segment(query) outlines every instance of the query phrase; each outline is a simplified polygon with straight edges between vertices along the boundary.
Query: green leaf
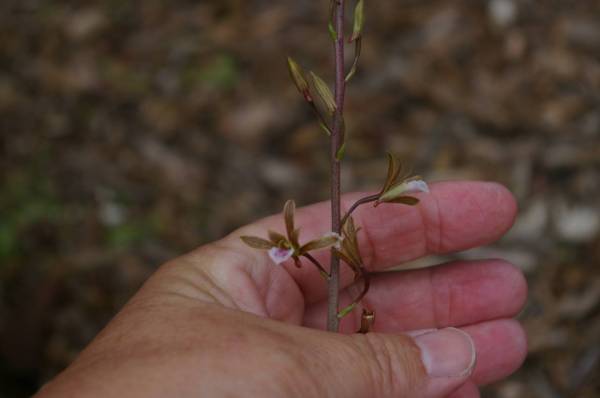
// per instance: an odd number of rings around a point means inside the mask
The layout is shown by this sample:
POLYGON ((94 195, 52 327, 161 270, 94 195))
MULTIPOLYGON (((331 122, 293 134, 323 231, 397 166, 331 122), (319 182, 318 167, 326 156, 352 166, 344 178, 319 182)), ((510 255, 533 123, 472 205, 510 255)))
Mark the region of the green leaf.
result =
POLYGON ((355 7, 354 16, 354 20, 353 33, 350 39, 350 42, 356 41, 362 36, 362 32, 364 24, 364 0, 358 0, 355 7))
POLYGON ((355 42, 355 53, 354 60, 352 66, 345 79, 346 82, 349 82, 356 73, 357 72, 358 64, 359 62, 362 49, 362 38, 359 37, 355 42))
POLYGON ((334 42, 338 40, 338 37, 337 32, 334 27, 332 22, 331 20, 328 24, 328 31, 330 35, 330 36, 334 42))
POLYGON ((240 236, 241 240, 247 245, 255 249, 268 250, 274 247, 275 245, 269 241, 258 237, 250 236, 240 236))
POLYGON ((339 319, 343 318, 352 312, 356 307, 358 303, 352 303, 352 304, 346 307, 339 312, 337 316, 339 319))
POLYGON ((319 125, 324 132, 329 136, 331 136, 332 133, 328 126, 322 121, 319 121, 319 125))
POLYGON ((305 73, 301 66, 292 58, 289 56, 287 60, 288 64, 288 68, 290 76, 297 88, 300 93, 308 100, 310 97, 309 90, 309 86, 308 82, 305 77, 305 73))
POLYGON ((332 93, 329 87, 321 78, 311 71, 310 74, 315 88, 319 97, 322 101, 326 108, 327 112, 332 116, 335 112, 337 107, 332 93))
POLYGON ((345 154, 346 147, 346 143, 343 143, 338 150, 336 154, 336 159, 337 161, 341 161, 343 158, 345 154))
POLYGON ((328 30, 333 41, 337 41, 338 37, 337 32, 334 26, 335 12, 336 10, 337 0, 331 0, 330 3, 329 15, 328 30))
POLYGON ((337 151, 336 154, 336 160, 340 162, 343 158, 345 154, 346 146, 346 129, 345 120, 342 116, 340 123, 339 133, 340 137, 340 146, 337 151))

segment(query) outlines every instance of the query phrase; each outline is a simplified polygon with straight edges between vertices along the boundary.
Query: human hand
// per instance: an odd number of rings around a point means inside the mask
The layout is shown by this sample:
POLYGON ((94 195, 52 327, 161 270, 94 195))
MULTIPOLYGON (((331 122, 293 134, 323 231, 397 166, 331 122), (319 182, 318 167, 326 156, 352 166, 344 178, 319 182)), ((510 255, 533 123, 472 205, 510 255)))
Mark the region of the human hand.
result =
MULTIPOLYGON (((526 298, 526 284, 521 272, 502 260, 460 261, 420 270, 375 275, 364 303, 377 312, 373 333, 355 334, 358 315, 350 315, 342 321, 342 334, 323 332, 326 309, 326 282, 308 262, 299 270, 292 263, 276 267, 265 254, 246 247, 238 238, 242 235, 266 235, 267 229, 282 230, 282 216, 273 216, 241 229, 219 241, 204 246, 161 267, 68 369, 40 391, 38 397, 254 397, 479 397, 478 386, 500 380, 518 368, 526 354, 526 339, 520 324, 510 319, 520 311, 526 298)), ((366 266, 374 272, 429 254, 449 253, 490 243, 502 236, 512 224, 517 208, 510 192, 497 184, 468 182, 434 183, 431 194, 422 196, 418 207, 392 205, 359 208, 354 217, 364 230, 358 235, 366 266)), ((329 208, 326 202, 299 210, 295 218, 305 240, 321 235, 329 229, 329 208)), ((348 302, 352 272, 343 275, 342 304, 348 302)), ((358 196, 349 194, 343 199, 346 207, 358 196)), ((326 264, 328 250, 317 254, 326 264)))

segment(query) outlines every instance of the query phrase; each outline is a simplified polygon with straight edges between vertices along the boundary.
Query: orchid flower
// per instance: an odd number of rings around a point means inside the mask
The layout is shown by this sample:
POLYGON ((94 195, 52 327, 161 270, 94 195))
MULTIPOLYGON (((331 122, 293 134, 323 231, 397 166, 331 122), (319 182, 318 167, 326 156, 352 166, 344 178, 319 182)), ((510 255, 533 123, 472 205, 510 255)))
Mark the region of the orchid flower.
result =
POLYGON ((299 237, 300 230, 295 227, 294 217, 295 215, 295 202, 291 200, 286 202, 283 210, 286 229, 286 235, 273 231, 268 231, 269 240, 253 236, 242 236, 241 238, 244 243, 253 248, 258 249, 267 250, 269 256, 275 264, 280 264, 292 258, 298 268, 301 265, 299 257, 304 256, 308 256, 309 252, 330 247, 341 247, 342 238, 339 234, 332 232, 327 233, 319 239, 312 240, 300 246, 299 237))
POLYGON ((402 167, 394 156, 388 153, 388 174, 384 186, 380 192, 378 198, 375 202, 375 207, 382 203, 399 203, 413 206, 419 203, 419 199, 409 195, 421 192, 429 194, 430 190, 426 182, 417 176, 409 177, 406 174, 400 178, 402 167))

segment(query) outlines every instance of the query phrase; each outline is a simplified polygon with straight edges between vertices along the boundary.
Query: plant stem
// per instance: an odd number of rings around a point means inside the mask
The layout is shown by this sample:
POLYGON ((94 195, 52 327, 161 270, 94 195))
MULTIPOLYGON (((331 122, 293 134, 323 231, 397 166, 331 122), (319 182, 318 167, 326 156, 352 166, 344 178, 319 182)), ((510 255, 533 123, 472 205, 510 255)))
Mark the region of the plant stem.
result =
POLYGON ((321 274, 328 280, 329 280, 330 276, 324 268, 313 256, 308 253, 306 253, 302 255, 315 265, 321 274))
POLYGON ((342 228, 343 226, 348 219, 352 214, 360 205, 377 201, 379 199, 380 195, 381 194, 375 194, 377 195, 373 195, 362 198, 355 202, 346 213, 342 219, 341 223, 342 228))
MULTIPOLYGON (((337 33, 334 45, 335 73, 335 95, 336 109, 333 130, 330 139, 330 161, 331 199, 332 232, 341 233, 341 199, 340 162, 337 158, 338 151, 342 143, 344 123, 343 118, 345 91, 344 41, 344 16, 345 0, 335 0, 335 29, 337 33)), ((328 308, 327 327, 329 331, 337 332, 339 328, 338 310, 339 302, 339 295, 340 263, 339 259, 332 251, 331 257, 330 278, 328 284, 328 308)))

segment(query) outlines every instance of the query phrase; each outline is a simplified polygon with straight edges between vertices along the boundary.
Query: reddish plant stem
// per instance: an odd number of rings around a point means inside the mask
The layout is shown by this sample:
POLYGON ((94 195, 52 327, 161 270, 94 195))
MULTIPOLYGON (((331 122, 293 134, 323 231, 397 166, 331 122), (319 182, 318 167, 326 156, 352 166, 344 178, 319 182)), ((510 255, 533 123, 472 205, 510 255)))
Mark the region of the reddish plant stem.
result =
POLYGON ((308 253, 304 253, 303 256, 309 260, 319 271, 328 281, 330 277, 330 276, 325 269, 313 256, 308 253))
MULTIPOLYGON (((344 125, 343 116, 345 92, 344 38, 344 16, 345 0, 335 0, 335 28, 337 35, 334 45, 335 73, 335 94, 336 110, 334 118, 334 124, 330 140, 331 215, 332 219, 332 232, 341 233, 341 196, 340 163, 337 157, 338 152, 342 143, 342 137, 344 125)), ((328 284, 328 308, 327 327, 329 331, 337 332, 339 328, 339 320, 338 316, 339 298, 340 260, 331 250, 330 278, 328 284)))
POLYGON ((342 219, 341 222, 341 226, 343 227, 345 223, 352 214, 360 205, 374 202, 378 200, 380 196, 380 194, 375 194, 377 195, 373 195, 362 198, 355 202, 346 213, 342 219))

